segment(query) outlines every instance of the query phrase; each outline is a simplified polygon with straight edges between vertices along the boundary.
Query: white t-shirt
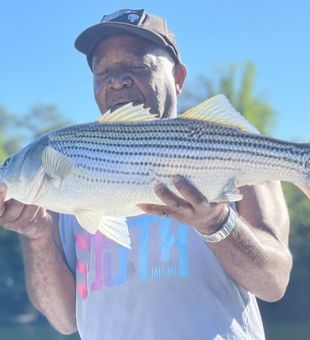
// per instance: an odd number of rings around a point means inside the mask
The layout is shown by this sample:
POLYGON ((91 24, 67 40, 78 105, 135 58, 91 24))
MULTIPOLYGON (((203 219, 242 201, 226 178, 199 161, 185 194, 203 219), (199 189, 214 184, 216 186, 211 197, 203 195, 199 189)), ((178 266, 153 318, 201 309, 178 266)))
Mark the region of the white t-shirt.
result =
POLYGON ((264 333, 260 315, 255 297, 236 284, 225 271, 220 263, 196 232, 190 227, 168 218, 149 215, 142 215, 128 220, 132 249, 127 249, 108 239, 99 232, 93 236, 80 227, 74 217, 61 215, 60 222, 60 230, 67 263, 76 276, 76 313, 78 330, 83 340, 189 340, 232 339, 241 340, 264 339, 264 333))

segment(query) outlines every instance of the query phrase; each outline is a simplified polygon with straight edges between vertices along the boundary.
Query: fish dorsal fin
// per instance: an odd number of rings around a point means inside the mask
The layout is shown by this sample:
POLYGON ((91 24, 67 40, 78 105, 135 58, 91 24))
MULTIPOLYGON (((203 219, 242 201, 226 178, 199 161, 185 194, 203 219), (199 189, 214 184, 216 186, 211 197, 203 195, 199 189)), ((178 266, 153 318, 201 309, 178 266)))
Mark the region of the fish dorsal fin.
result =
POLYGON ((133 103, 129 103, 112 112, 110 110, 105 113, 100 117, 96 121, 100 123, 111 122, 126 122, 147 121, 158 119, 155 115, 150 113, 150 108, 144 108, 144 105, 142 104, 135 106, 134 107, 133 103))
POLYGON ((260 132, 243 116, 238 112, 234 108, 224 94, 220 94, 210 98, 180 115, 179 118, 184 119, 191 119, 211 122, 224 125, 242 130, 248 132, 259 134, 260 132))
POLYGON ((50 146, 46 146, 48 147, 45 147, 42 153, 42 164, 46 173, 51 177, 55 179, 62 179, 66 177, 72 170, 74 165, 71 159, 56 150, 52 147, 50 146))

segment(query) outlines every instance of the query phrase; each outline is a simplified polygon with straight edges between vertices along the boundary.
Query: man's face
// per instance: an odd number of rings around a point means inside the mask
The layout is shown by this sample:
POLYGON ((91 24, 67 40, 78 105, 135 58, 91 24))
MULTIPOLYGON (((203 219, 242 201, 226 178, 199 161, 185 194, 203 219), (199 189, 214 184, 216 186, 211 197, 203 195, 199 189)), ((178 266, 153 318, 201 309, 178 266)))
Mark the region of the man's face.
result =
POLYGON ((94 95, 101 112, 104 113, 108 110, 114 110, 125 104, 132 102, 137 105, 145 103, 145 107, 150 107, 152 113, 157 114, 161 117, 172 117, 176 115, 176 97, 182 86, 185 75, 185 69, 183 65, 175 65, 168 53, 165 50, 153 45, 146 40, 134 35, 117 35, 109 36, 97 45, 94 52, 92 62, 94 77, 94 95))

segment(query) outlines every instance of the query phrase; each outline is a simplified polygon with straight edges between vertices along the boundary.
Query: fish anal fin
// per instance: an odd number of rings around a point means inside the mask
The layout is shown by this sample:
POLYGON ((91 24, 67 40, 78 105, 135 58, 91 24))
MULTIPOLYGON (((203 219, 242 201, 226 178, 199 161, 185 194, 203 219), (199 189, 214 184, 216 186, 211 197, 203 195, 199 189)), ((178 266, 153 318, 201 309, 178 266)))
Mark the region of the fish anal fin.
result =
POLYGON ((225 95, 221 94, 216 96, 212 97, 205 101, 190 109, 179 116, 180 119, 190 119, 203 121, 220 124, 252 133, 259 134, 259 131, 243 116, 234 108, 225 95))
POLYGON ((130 240, 128 228, 126 221, 126 218, 122 218, 107 216, 104 215, 104 212, 100 211, 80 210, 74 213, 80 225, 90 233, 95 234, 97 230, 104 234, 105 236, 122 245, 125 247, 130 248, 130 240))
POLYGON ((80 210, 75 212, 75 215, 79 224, 86 230, 91 234, 95 234, 97 230, 102 216, 102 212, 95 212, 88 210, 80 210))
POLYGON ((133 105, 133 103, 129 103, 112 112, 109 110, 96 120, 100 123, 113 122, 128 122, 145 121, 149 121, 158 119, 155 115, 150 113, 150 108, 145 108, 143 104, 137 105, 133 105))

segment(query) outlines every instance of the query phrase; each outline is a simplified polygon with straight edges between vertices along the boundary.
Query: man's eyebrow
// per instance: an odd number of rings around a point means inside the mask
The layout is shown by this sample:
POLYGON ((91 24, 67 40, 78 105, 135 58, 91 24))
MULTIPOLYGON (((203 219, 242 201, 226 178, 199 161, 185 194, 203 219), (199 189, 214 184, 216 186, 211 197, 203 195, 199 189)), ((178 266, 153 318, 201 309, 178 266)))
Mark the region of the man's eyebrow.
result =
POLYGON ((93 55, 92 57, 92 61, 94 65, 95 66, 99 64, 105 56, 105 54, 103 51, 102 53, 93 55))

